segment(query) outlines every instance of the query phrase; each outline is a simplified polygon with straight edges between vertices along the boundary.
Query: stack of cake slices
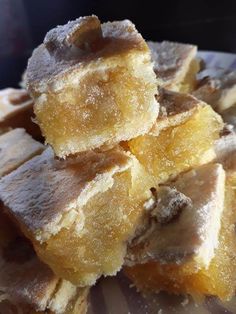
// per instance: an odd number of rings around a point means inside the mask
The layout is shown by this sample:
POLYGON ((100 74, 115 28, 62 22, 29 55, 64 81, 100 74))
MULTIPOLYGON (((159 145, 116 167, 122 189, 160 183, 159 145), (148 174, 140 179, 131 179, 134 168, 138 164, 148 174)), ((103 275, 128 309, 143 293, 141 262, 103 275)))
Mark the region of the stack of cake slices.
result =
POLYGON ((7 88, 0 93, 0 313, 20 313, 85 314, 88 306, 87 298, 90 288, 103 276, 115 276, 121 269, 134 283, 141 293, 165 291, 177 294, 190 294, 200 303, 206 295, 216 296, 225 301, 233 297, 236 286, 236 261, 235 256, 236 238, 234 225, 236 221, 236 136, 233 125, 236 100, 236 73, 219 70, 211 72, 196 56, 197 50, 196 46, 165 41, 160 43, 146 42, 129 20, 101 23, 95 15, 79 18, 65 25, 56 27, 47 33, 42 44, 34 50, 24 75, 24 89, 7 88))

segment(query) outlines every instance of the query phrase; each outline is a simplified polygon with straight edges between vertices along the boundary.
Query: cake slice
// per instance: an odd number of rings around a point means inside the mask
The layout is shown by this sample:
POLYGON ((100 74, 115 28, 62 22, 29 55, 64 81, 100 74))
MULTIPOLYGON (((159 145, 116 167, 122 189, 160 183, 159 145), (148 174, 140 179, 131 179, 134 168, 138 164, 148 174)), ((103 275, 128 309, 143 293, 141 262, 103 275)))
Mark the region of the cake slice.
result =
POLYGON ((34 138, 39 139, 41 136, 40 130, 37 124, 32 121, 33 115, 34 117, 33 110, 33 101, 29 95, 26 90, 23 89, 7 88, 0 91, 0 134, 10 130, 11 128, 15 128, 24 127, 28 133, 34 137, 34 138))
POLYGON ((157 261, 161 264, 173 264, 180 265, 187 261, 191 261, 195 270, 208 267, 214 255, 214 251, 218 244, 218 239, 224 202, 224 192, 225 174, 221 164, 209 164, 180 175, 175 182, 160 187, 157 191, 157 199, 148 211, 149 220, 147 230, 135 239, 131 245, 128 256, 131 263, 145 263, 153 261, 157 261))
MULTIPOLYGON (((223 195, 223 181, 224 173, 220 164, 210 164, 180 176, 172 186, 191 200, 167 223, 158 223, 155 216, 150 218, 154 221, 154 228, 147 235, 145 239, 131 248, 132 263, 139 262, 134 266, 125 268, 127 275, 132 279, 139 289, 146 291, 158 291, 162 290, 178 294, 189 294, 199 301, 206 295, 218 296, 221 300, 230 300, 235 293, 236 281, 235 274, 236 268, 235 253, 234 253, 236 242, 234 225, 236 220, 235 205, 235 191, 236 177, 235 172, 227 175, 226 182, 224 208, 222 213, 223 195), (186 215, 191 208, 197 209, 190 215, 186 215), (180 220, 185 214, 188 219, 180 220), (196 176, 194 181, 194 171, 196 176)), ((179 203, 173 203, 177 208, 179 203)), ((161 214, 157 212, 157 217, 161 214)))
POLYGON ((101 24, 97 16, 88 16, 79 18, 64 25, 56 28, 47 33, 43 43, 34 51, 32 56, 29 60, 26 72, 26 84, 35 102, 34 109, 38 123, 46 140, 53 148, 57 156, 64 157, 75 153, 89 150, 104 145, 112 145, 145 133, 151 128, 158 114, 158 104, 155 99, 157 92, 157 83, 148 46, 133 24, 127 20, 101 24))
MULTIPOLYGON (((51 270, 48 266, 41 262, 36 255, 31 244, 21 233, 6 214, 2 203, 0 206, 0 313, 27 313, 32 314, 37 312, 48 313, 49 309, 51 314, 77 314, 77 312, 73 312, 74 307, 78 309, 78 313, 86 313, 86 298, 88 291, 87 287, 81 290, 77 288, 67 281, 59 279, 51 270)), ((0 136, 0 150, 1 168, 0 176, 3 176, 17 168, 35 155, 39 154, 44 150, 44 146, 34 140, 22 129, 16 129, 0 136)))
POLYGON ((197 47, 193 45, 179 43, 167 41, 159 42, 153 42, 149 41, 148 45, 151 51, 153 62, 154 60, 154 70, 157 76, 158 84, 161 86, 171 90, 177 91, 188 92, 192 91, 195 87, 196 81, 196 75, 200 68, 199 62, 196 58, 197 47))
POLYGON ((53 314, 66 314, 72 313, 74 303, 75 305, 75 299, 81 300, 81 313, 86 313, 86 309, 82 303, 86 301, 88 290, 87 288, 79 289, 74 286, 69 282, 60 279, 50 270, 48 266, 41 262, 36 255, 30 242, 24 238, 4 213, 1 206, 0 213, 0 300, 0 313, 33 313, 40 311, 47 314, 49 310, 53 314))
POLYGON ((223 128, 223 123, 221 117, 208 105, 191 96, 182 94, 164 92, 164 97, 160 99, 160 107, 166 111, 166 116, 160 115, 150 132, 144 136, 140 136, 129 141, 128 145, 131 151, 150 174, 154 177, 156 184, 162 183, 175 177, 180 173, 188 170, 200 165, 207 163, 215 158, 214 143, 220 136, 220 132, 223 128))
POLYGON ((201 73, 200 80, 199 78, 198 86, 194 92, 193 90, 193 95, 199 99, 209 104, 218 112, 222 113, 227 109, 231 107, 236 104, 236 72, 220 69, 207 69, 201 73))
POLYGON ((95 152, 91 151, 65 161, 55 159, 52 151, 49 147, 43 154, 32 159, 4 178, 0 182, 0 196, 7 208, 8 213, 19 225, 24 234, 31 240, 38 255, 58 276, 70 281, 79 286, 92 285, 102 275, 113 275, 121 268, 126 252, 127 241, 131 238, 144 213, 143 205, 151 194, 150 189, 154 183, 134 157, 130 153, 126 153, 118 147, 106 152, 95 152))

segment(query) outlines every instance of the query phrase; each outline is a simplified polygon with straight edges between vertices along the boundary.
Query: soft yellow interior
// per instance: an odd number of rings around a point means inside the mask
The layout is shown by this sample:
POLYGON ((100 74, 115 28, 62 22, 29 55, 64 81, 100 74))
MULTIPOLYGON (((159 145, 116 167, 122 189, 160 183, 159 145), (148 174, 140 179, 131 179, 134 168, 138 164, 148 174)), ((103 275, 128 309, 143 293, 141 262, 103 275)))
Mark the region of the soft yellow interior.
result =
MULTIPOLYGON (((112 66, 108 69, 102 64, 100 70, 87 69, 88 71, 79 78, 75 79, 80 83, 69 83, 71 78, 67 78, 67 83, 61 91, 55 93, 49 92, 45 102, 41 103, 42 98, 36 100, 35 113, 39 124, 46 141, 52 145, 57 155, 63 157, 69 154, 86 150, 103 145, 105 143, 114 143, 134 137, 150 129, 157 115, 157 104, 154 111, 154 96, 157 92, 156 79, 150 63, 140 62, 139 67, 139 72, 136 71, 134 65, 135 57, 131 57, 131 63, 127 55, 123 65, 112 66)), ((86 70, 80 69, 79 74, 86 70)))
POLYGON ((150 187, 152 186, 147 176, 140 172, 139 177, 133 179, 133 174, 129 171, 114 175, 114 186, 104 193, 101 193, 93 197, 82 209, 82 214, 80 211, 80 222, 81 220, 81 215, 84 215, 84 226, 82 230, 77 231, 76 221, 70 229, 62 229, 59 233, 48 240, 45 244, 41 245, 37 242, 33 243, 37 252, 42 260, 49 264, 56 274, 80 286, 92 285, 100 275, 111 275, 116 273, 121 268, 126 251, 127 240, 132 236, 137 225, 143 214, 143 204, 146 199, 150 197, 150 187))
POLYGON ((150 174, 152 174, 157 184, 164 182, 176 176, 182 172, 206 163, 210 161, 214 156, 213 148, 214 142, 219 137, 219 133, 223 126, 222 120, 218 114, 214 112, 210 106, 206 105, 207 106, 200 106, 196 113, 189 118, 186 122, 178 126, 169 128, 163 131, 157 136, 153 136, 148 134, 136 138, 129 141, 129 146, 131 151, 137 158, 150 174))

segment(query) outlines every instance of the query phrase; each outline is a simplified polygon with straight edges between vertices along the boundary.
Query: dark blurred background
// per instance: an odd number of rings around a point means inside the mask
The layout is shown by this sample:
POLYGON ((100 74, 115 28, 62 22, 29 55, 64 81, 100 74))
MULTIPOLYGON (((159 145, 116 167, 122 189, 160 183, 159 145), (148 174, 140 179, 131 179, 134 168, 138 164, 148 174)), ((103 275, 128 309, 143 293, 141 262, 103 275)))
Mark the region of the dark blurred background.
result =
POLYGON ((174 1, 159 0, 153 1, 129 1, 120 0, 118 1, 106 0, 6 0, 0 0, 0 87, 17 86, 27 62, 27 58, 31 55, 32 49, 42 42, 46 32, 51 28, 59 24, 63 24, 82 15, 97 14, 102 21, 123 19, 128 18, 132 20, 145 39, 159 41, 165 39, 196 44, 203 50, 215 50, 236 53, 236 0, 220 0, 202 0, 190 1, 192 0, 174 1))

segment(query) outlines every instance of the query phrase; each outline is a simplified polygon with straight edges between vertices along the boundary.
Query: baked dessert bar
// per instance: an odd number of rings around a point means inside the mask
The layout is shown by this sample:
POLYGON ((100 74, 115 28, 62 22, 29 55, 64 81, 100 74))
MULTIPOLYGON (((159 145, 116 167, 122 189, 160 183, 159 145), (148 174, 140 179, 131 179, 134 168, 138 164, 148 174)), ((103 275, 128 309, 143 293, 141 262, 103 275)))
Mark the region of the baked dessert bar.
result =
POLYGON ((149 219, 148 224, 147 231, 143 232, 134 240, 129 252, 130 263, 144 263, 153 261, 157 261, 162 264, 175 264, 179 265, 186 261, 191 260, 191 264, 196 271, 202 268, 207 268, 211 260, 214 255, 214 251, 218 244, 218 239, 224 202, 225 173, 221 164, 208 164, 195 169, 180 175, 175 182, 161 186, 157 191, 157 198, 148 210, 149 219))
POLYGON ((31 240, 38 255, 58 276, 68 280, 79 286, 92 285, 102 275, 113 275, 121 268, 126 252, 127 241, 131 238, 144 212, 143 206, 151 194, 150 189, 153 185, 153 181, 134 157, 118 148, 105 152, 95 152, 91 151, 63 161, 55 159, 52 151, 49 147, 43 154, 32 159, 4 178, 0 182, 0 197, 8 208, 8 213, 19 225, 24 234, 31 240))
POLYGON ((36 141, 28 134, 27 134, 25 130, 21 128, 17 128, 10 131, 4 134, 0 135, 0 177, 7 174, 12 171, 25 162, 34 156, 41 153, 45 148, 42 144, 36 141))
POLYGON ((133 139, 128 142, 131 151, 150 174, 154 177, 156 184, 162 183, 173 178, 182 172, 206 163, 210 161, 215 157, 214 146, 214 142, 219 138, 219 134, 223 126, 222 118, 208 105, 188 95, 175 93, 170 94, 166 92, 160 102, 160 107, 167 108, 167 113, 164 117, 160 113, 160 121, 158 118, 150 133, 133 139), (169 128, 160 131, 160 127, 166 126, 169 128), (178 123, 183 120, 178 126, 170 126, 178 123), (183 110, 183 114, 179 106, 181 104, 183 110), (167 107, 175 109, 169 111, 167 107))
POLYGON ((199 79, 198 86, 194 92, 193 90, 193 95, 199 99, 203 100, 209 104, 218 112, 223 113, 227 109, 231 107, 236 104, 236 72, 228 71, 221 69, 216 70, 208 69, 201 73, 201 79, 199 79))
POLYGON ((171 90, 184 92, 188 92, 192 91, 195 87, 196 83, 196 75, 200 68, 200 64, 196 57, 197 47, 193 45, 179 43, 167 41, 159 42, 153 42, 149 41, 148 45, 151 51, 153 62, 154 60, 154 70, 157 76, 158 84, 163 87, 171 90))
MULTIPOLYGON (((173 256, 167 259, 165 254, 160 259, 160 254, 156 254, 156 248, 159 253, 161 246, 154 237, 155 231, 148 237, 143 249, 141 249, 141 256, 148 251, 148 256, 149 260, 126 269, 128 276, 133 279, 136 285, 141 289, 145 291, 156 291, 165 290, 170 293, 185 294, 190 294, 197 300, 202 299, 204 295, 214 295, 224 300, 230 299, 234 295, 236 283, 235 274, 236 265, 235 258, 235 247, 236 243, 234 223, 236 218, 235 207, 235 189, 236 177, 235 172, 227 176, 226 183, 224 209, 221 215, 222 199, 222 182, 218 184, 218 189, 213 190, 215 180, 210 170, 220 165, 206 165, 204 175, 200 177, 200 181, 190 182, 188 187, 186 182, 186 190, 192 193, 184 195, 191 199, 191 195, 195 195, 199 194, 203 200, 202 206, 199 212, 199 220, 195 221, 192 231, 189 227, 189 223, 193 222, 193 217, 188 218, 181 227, 181 217, 186 214, 186 210, 195 204, 194 198, 172 221, 160 225, 156 230, 161 229, 165 232, 165 228, 170 231, 167 240, 160 239, 160 241, 168 241, 169 247, 162 247, 162 252, 167 253, 168 257, 173 256), (203 259, 195 260, 197 251, 195 252, 191 250, 192 244, 196 244, 202 244, 203 259), (179 222, 181 229, 176 233, 176 243, 174 238, 171 234, 171 224, 173 227, 173 231, 176 231, 179 222), (220 220, 221 226, 217 244, 217 236, 220 220), (196 238, 191 236, 195 233, 196 238), (192 243, 190 247, 186 244, 192 243), (201 221, 200 225, 196 224, 201 221)), ((181 177, 177 180, 177 186, 182 188, 181 177)), ((185 181, 189 174, 189 172, 182 177, 185 181)), ((220 171, 222 174, 222 167, 220 171)))
POLYGON ((26 90, 22 89, 8 88, 0 90, 0 134, 10 130, 12 128, 17 128, 21 127, 25 128, 27 132, 35 138, 38 139, 41 137, 39 126, 33 122, 32 119, 34 115, 33 112, 33 101, 29 95, 26 90))
POLYGON ((18 231, 7 216, 3 212, 2 206, 0 212, 0 300, 0 313, 30 313, 38 313, 38 311, 45 313, 66 314, 72 313, 75 303, 75 299, 81 303, 81 312, 73 312, 76 313, 85 313, 86 309, 85 305, 88 292, 88 288, 79 289, 74 286, 68 281, 62 280, 55 276, 48 266, 42 263, 35 254, 32 245, 18 231))
POLYGON ((147 132, 152 126, 158 114, 158 104, 154 97, 157 93, 157 83, 149 50, 147 45, 132 23, 127 20, 101 24, 96 16, 87 16, 51 30, 46 36, 43 43, 34 52, 29 61, 26 73, 26 84, 35 102, 34 109, 38 123, 46 140, 53 148, 57 156, 62 157, 79 152, 86 151, 104 145, 113 145, 123 140, 127 140, 147 132))
MULTIPOLYGON (((27 313, 32 314, 36 311, 50 311, 50 313, 61 314, 77 313, 72 311, 76 304, 81 300, 81 313, 85 313, 86 296, 89 289, 78 289, 70 283, 60 279, 44 264, 37 257, 30 242, 24 238, 18 229, 4 212, 4 207, 0 203, 0 313, 27 313)), ((15 129, 0 136, 0 149, 1 169, 0 176, 6 175, 34 156, 41 153, 44 149, 44 146, 34 140, 22 129, 15 129)))

